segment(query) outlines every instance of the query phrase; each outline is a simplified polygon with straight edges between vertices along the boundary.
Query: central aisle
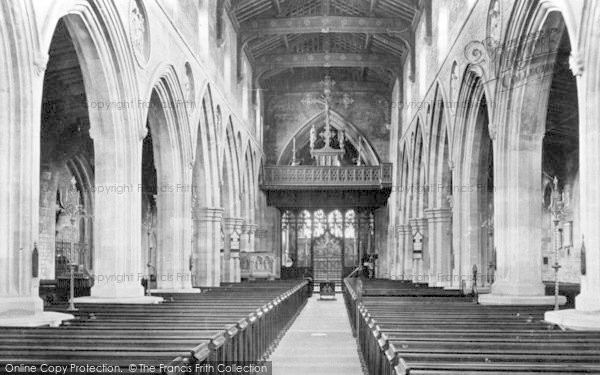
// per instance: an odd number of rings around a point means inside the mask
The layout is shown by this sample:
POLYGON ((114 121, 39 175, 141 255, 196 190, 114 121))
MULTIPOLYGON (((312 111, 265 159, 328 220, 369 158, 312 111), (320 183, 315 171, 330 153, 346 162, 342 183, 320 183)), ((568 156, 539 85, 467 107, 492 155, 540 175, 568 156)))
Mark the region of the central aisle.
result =
POLYGON ((362 369, 358 356, 356 341, 353 337, 342 295, 337 294, 337 300, 319 300, 318 293, 308 300, 307 304, 283 338, 269 360, 273 361, 273 375, 363 375, 362 369))

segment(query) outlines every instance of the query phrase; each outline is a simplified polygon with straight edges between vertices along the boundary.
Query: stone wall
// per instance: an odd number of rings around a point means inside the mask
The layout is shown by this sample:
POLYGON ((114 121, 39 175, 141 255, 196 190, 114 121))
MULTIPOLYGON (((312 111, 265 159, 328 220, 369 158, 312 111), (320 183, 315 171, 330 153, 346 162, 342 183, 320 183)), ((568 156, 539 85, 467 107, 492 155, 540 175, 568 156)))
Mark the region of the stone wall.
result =
MULTIPOLYGON (((60 208, 57 202, 57 194, 60 190, 64 201, 64 195, 73 190, 71 182, 73 176, 63 163, 59 165, 47 166, 42 167, 40 185, 40 211, 39 215, 40 219, 38 243, 40 279, 55 279, 55 271, 56 241, 71 243, 72 248, 75 243, 81 242, 80 235, 80 220, 71 221, 67 216, 61 220, 58 214, 60 208), (57 227, 57 220, 59 224, 68 224, 57 227)), ((79 260, 79 258, 74 258, 74 261, 79 260)))

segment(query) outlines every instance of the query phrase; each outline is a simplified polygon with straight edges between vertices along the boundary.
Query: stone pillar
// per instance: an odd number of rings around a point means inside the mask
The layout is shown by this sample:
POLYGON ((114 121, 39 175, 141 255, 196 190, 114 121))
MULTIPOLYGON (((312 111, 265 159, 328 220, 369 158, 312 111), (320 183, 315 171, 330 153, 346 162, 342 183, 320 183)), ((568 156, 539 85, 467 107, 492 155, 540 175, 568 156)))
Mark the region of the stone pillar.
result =
POLYGON ((231 255, 231 260, 232 264, 231 273, 232 279, 231 277, 231 282, 240 283, 241 281, 240 255, 240 251, 238 250, 232 250, 231 255))
MULTIPOLYGON (((192 276, 190 268, 191 244, 191 216, 189 210, 189 205, 185 203, 191 201, 191 193, 187 198, 184 193, 174 191, 159 192, 157 199, 158 222, 157 235, 158 242, 156 248, 156 265, 157 281, 156 288, 149 291, 153 293, 197 293, 201 290, 192 287, 192 276)), ((163 186, 168 186, 169 182, 164 182, 163 186)))
POLYGON ((249 224, 242 224, 240 227, 240 252, 249 252, 249 242, 250 244, 249 235, 250 228, 249 224))
POLYGON ((430 258, 431 279, 429 285, 431 286, 450 287, 452 278, 451 257, 452 235, 451 237, 452 226, 452 211, 448 208, 436 208, 425 210, 425 214, 428 220, 429 231, 428 232, 428 247, 430 258))
MULTIPOLYGON (((492 285, 490 294, 479 295, 479 303, 489 305, 554 305, 554 296, 545 296, 545 288, 542 282, 541 205, 542 194, 541 187, 541 135, 534 140, 524 139, 519 140, 519 144, 498 152, 498 167, 510 169, 511 173, 494 175, 496 182, 494 223, 495 227, 497 251, 497 271, 496 280, 492 285)), ((470 281, 470 275, 460 275, 470 281)), ((561 303, 567 302, 563 296, 561 303)))
MULTIPOLYGON (((545 313, 545 320, 570 329, 600 330, 600 187, 600 170, 597 166, 600 162, 600 129, 598 125, 598 119, 600 115, 600 76, 594 66, 600 53, 600 49, 587 47, 585 51, 572 51, 571 66, 573 74, 577 76, 579 112, 579 139, 580 211, 581 230, 584 250, 581 250, 581 292, 575 299, 575 309, 569 309, 557 311, 549 311, 545 313), (586 63, 586 69, 584 69, 583 53, 587 56, 586 63)), ((600 13, 600 8, 596 7, 596 12, 589 12, 589 24, 596 26, 595 34, 591 31, 585 35, 591 40, 587 44, 597 46, 600 40, 597 23, 590 21, 600 13)))
POLYGON ((232 236, 231 250, 232 264, 232 268, 231 272, 232 276, 232 281, 237 283, 241 282, 240 252, 240 238, 242 231, 242 227, 243 219, 240 219, 235 222, 233 231, 232 236))
MULTIPOLYGON (((0 99, 0 127, 2 134, 0 138, 0 169, 2 176, 0 187, 0 326, 23 325, 33 326, 46 325, 59 325, 63 320, 72 319, 73 315, 43 311, 43 302, 39 296, 38 285, 39 279, 32 274, 32 263, 35 244, 39 235, 40 163, 40 129, 41 107, 45 64, 33 64, 25 57, 31 55, 29 44, 30 35, 24 21, 14 22, 20 19, 25 20, 28 13, 24 4, 0 3, 0 20, 6 27, 1 44, 12 52, 0 56, 0 76, 4 85, 0 99)), ((48 55, 40 55, 41 63, 48 55)))
MULTIPOLYGON (((141 193, 136 187, 141 174, 129 173, 130 170, 140 170, 141 165, 136 165, 135 160, 140 160, 132 154, 135 150, 125 149, 116 144, 113 139, 94 134, 95 182, 96 186, 126 186, 132 188, 129 194, 120 194, 116 192, 107 193, 97 189, 94 198, 94 266, 95 282, 89 297, 79 297, 74 300, 81 303, 159 303, 163 298, 144 296, 144 289, 141 284, 142 273, 141 246, 141 193), (117 164, 116 161, 122 159, 124 164, 117 164)), ((141 152, 141 138, 138 151, 141 152)))
POLYGON ((410 238, 410 225, 406 224, 401 224, 396 226, 397 240, 398 245, 397 249, 396 260, 396 280, 405 280, 409 279, 412 272, 412 254, 409 254, 410 248, 409 244, 410 238))
POLYGON ((236 231, 244 220, 244 219, 227 217, 223 219, 222 223, 223 227, 224 242, 223 251, 223 273, 221 276, 221 281, 226 282, 240 282, 235 277, 235 270, 234 259, 232 255, 233 251, 237 253, 238 264, 239 262, 239 240, 236 231), (237 242, 233 249, 232 246, 232 242, 237 242))
POLYGON ((419 283, 429 283, 430 277, 429 263, 428 246, 428 227, 426 218, 414 218, 409 221, 411 228, 411 241, 413 241, 413 255, 412 259, 413 269, 413 281, 419 283), (420 259, 414 252, 414 243, 417 233, 420 233, 421 247, 422 250, 420 259))
POLYGON ((396 251, 397 245, 395 233, 395 225, 389 224, 387 230, 387 237, 388 235, 387 247, 385 250, 385 257, 380 257, 380 261, 381 269, 379 277, 388 279, 392 279, 393 276, 395 276, 396 256, 396 251))
POLYGON ((194 224, 194 230, 192 262, 192 278, 194 287, 214 287, 220 285, 220 230, 223 211, 222 208, 203 207, 201 208, 194 208, 192 213, 194 224))
POLYGON ((256 235, 257 225, 255 224, 248 224, 248 251, 251 252, 255 252, 256 250, 256 235))

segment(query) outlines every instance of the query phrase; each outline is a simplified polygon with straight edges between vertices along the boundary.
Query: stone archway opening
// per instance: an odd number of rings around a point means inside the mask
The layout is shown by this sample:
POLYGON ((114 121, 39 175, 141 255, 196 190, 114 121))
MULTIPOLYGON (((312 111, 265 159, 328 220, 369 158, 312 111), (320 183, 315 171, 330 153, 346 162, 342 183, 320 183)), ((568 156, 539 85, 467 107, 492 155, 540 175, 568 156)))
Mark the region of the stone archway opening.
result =
MULTIPOLYGON (((552 265, 556 262, 562 266, 557 276, 560 282, 579 284, 581 275, 579 250, 581 246, 581 224, 579 220, 580 205, 579 164, 579 108, 576 79, 569 68, 569 59, 571 55, 571 47, 568 30, 562 25, 555 29, 557 43, 555 49, 550 51, 556 56, 552 65, 554 69, 548 72, 552 81, 549 87, 545 126, 542 143, 542 197, 543 201, 542 220, 542 277, 544 282, 553 282, 555 277, 552 265), (562 195, 560 199, 565 207, 560 216, 558 222, 553 222, 553 192, 562 195)), ((559 13, 554 13, 553 17, 560 17, 559 13)))
POLYGON ((142 202, 141 206, 142 222, 142 259, 147 271, 144 282, 148 289, 156 289, 156 268, 157 260, 156 256, 157 242, 156 230, 157 226, 157 200, 158 188, 157 173, 154 154, 154 143, 151 129, 147 122, 147 133, 142 142, 142 177, 141 186, 142 202))
POLYGON ((88 106, 97 106, 101 103, 88 102, 80 60, 73 40, 64 19, 60 19, 57 24, 50 45, 48 62, 43 83, 40 129, 40 157, 39 238, 38 242, 39 260, 39 276, 42 281, 40 292, 42 297, 47 300, 69 300, 70 267, 74 269, 76 285, 75 297, 89 295, 92 284, 93 260, 93 230, 94 148, 94 143, 90 135, 90 121, 88 106), (56 293, 50 292, 46 285, 56 285, 56 293))
POLYGON ((460 236, 453 236, 453 266, 452 284, 468 292, 476 289, 481 292, 483 287, 489 287, 493 277, 490 273, 494 266, 494 191, 494 161, 493 144, 490 134, 489 106, 480 78, 469 72, 468 88, 460 103, 464 110, 461 115, 464 122, 459 138, 459 145, 465 145, 456 151, 458 155, 456 172, 451 197, 454 215, 458 219, 453 225, 454 233, 460 233, 460 236))

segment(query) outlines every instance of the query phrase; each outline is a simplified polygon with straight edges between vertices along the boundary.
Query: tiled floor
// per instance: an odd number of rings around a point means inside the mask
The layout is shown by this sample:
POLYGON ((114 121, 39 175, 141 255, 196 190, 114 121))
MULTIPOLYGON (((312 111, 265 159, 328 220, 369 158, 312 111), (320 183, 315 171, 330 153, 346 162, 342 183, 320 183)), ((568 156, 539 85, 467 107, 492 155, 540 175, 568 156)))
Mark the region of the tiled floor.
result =
POLYGON ((279 345, 269 359, 273 362, 273 375, 363 375, 358 355, 356 343, 352 333, 342 295, 337 294, 337 300, 320 300, 317 293, 308 302, 304 309, 282 339, 279 345))

